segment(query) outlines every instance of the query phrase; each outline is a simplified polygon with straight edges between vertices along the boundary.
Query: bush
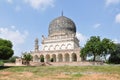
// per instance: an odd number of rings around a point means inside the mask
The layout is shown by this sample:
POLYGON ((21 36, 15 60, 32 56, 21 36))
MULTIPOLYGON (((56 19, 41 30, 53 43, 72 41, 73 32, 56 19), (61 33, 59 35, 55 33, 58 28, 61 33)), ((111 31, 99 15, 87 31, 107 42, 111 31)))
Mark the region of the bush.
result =
POLYGON ((4 63, 1 59, 0 62, 0 66, 4 66, 4 63))
POLYGON ((14 56, 10 58, 9 61, 9 62, 14 63, 15 63, 17 57, 18 58, 17 56, 16 56, 14 56))
POLYGON ((110 56, 109 61, 109 63, 118 64, 120 64, 120 57, 116 55, 112 55, 114 56, 110 56))

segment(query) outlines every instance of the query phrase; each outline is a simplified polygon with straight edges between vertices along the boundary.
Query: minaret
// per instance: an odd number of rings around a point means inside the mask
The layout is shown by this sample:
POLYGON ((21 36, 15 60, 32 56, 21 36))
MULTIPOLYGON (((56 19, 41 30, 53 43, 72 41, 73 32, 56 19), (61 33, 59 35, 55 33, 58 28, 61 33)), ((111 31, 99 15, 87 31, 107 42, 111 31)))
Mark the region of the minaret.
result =
POLYGON ((39 42, 37 37, 35 40, 35 51, 36 53, 39 49, 39 45, 38 44, 39 42))

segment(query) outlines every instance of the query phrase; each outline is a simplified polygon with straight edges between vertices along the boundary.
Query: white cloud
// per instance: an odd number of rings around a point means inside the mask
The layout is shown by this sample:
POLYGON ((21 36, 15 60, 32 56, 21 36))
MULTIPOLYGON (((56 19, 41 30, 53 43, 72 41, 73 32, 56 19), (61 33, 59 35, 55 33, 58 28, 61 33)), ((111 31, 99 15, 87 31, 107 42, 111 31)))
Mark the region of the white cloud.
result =
POLYGON ((113 42, 116 43, 120 43, 120 40, 116 39, 114 39, 113 42))
POLYGON ((120 23, 120 13, 116 15, 115 19, 116 23, 120 23))
POLYGON ((26 44, 25 43, 26 38, 27 40, 28 32, 27 31, 21 32, 14 27, 16 26, 10 26, 10 28, 8 28, 0 27, 0 38, 6 39, 11 41, 13 44, 14 55, 19 56, 21 55, 21 50, 22 52, 24 47, 22 45, 26 44), (21 48, 21 46, 22 46, 22 47, 21 48))
POLYGON ((86 44, 87 38, 87 37, 79 32, 78 33, 77 31, 76 36, 80 42, 80 46, 84 46, 85 42, 86 44))
POLYGON ((24 43, 26 38, 28 34, 28 32, 27 31, 21 32, 18 30, 16 30, 14 26, 11 26, 10 30, 9 28, 2 28, 1 26, 0 31, 0 38, 7 39, 11 41, 12 41, 13 45, 16 45, 14 46, 21 44, 23 44, 24 43), (14 29, 13 30, 13 28, 14 28, 14 29))
POLYGON ((56 0, 23 0, 26 1, 24 2, 28 4, 33 8, 37 10, 40 10, 38 9, 43 10, 44 10, 49 7, 54 7, 54 1, 56 0))
POLYGON ((12 4, 13 2, 13 0, 5 0, 9 3, 12 4))
POLYGON ((120 3, 120 0, 105 0, 106 2, 106 6, 109 6, 113 4, 117 4, 120 3))
POLYGON ((93 26, 94 28, 98 28, 102 25, 98 23, 93 26))

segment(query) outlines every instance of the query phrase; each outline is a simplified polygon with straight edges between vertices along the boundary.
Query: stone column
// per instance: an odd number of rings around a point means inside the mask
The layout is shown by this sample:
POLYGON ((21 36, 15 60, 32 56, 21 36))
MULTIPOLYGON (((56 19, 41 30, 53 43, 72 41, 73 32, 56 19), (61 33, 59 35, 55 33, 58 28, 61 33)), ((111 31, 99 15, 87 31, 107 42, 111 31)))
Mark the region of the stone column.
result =
POLYGON ((77 55, 77 62, 81 61, 81 59, 80 55, 77 55))
POLYGON ((56 55, 56 62, 59 62, 58 55, 56 55))
POLYGON ((44 58, 44 62, 47 62, 47 60, 45 56, 44 58))
POLYGON ((63 62, 65 62, 65 56, 63 54, 63 62))
POLYGON ((73 55, 69 54, 69 59, 71 63, 72 61, 72 56, 73 55))

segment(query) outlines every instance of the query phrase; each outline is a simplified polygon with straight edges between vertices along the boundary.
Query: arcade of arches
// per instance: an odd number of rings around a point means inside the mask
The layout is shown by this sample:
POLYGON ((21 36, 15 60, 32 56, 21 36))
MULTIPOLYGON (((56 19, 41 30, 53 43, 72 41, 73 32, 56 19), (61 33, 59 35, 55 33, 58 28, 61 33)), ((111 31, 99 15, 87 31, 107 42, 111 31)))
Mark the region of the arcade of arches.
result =
POLYGON ((74 53, 66 53, 64 54, 45 54, 47 55, 43 54, 39 55, 34 55, 33 57, 33 61, 36 62, 74 62, 78 61, 78 59, 79 55, 77 55, 74 53))

